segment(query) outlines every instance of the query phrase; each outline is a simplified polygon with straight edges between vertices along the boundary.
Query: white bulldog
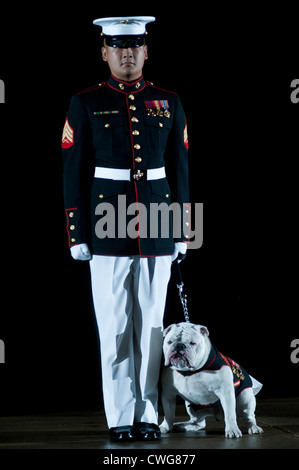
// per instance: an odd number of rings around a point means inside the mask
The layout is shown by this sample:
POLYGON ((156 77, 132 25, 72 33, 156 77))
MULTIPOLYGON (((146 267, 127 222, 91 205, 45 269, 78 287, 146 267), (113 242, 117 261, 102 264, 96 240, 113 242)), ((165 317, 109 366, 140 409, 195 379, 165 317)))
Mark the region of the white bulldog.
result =
POLYGON ((254 395, 258 393, 262 387, 261 383, 257 381, 235 362, 219 353, 211 344, 208 330, 205 326, 182 322, 178 324, 171 325, 164 330, 164 337, 163 350, 165 358, 165 367, 162 373, 162 403, 165 416, 160 428, 162 433, 166 433, 175 427, 186 431, 197 431, 204 428, 206 424, 205 420, 206 416, 213 416, 217 420, 222 419, 224 412, 225 428, 225 436, 230 438, 234 437, 239 438, 242 434, 238 426, 236 416, 240 415, 245 418, 249 434, 263 433, 263 429, 256 424, 255 414, 256 402, 254 395), (190 417, 189 421, 174 424, 176 400, 177 394, 185 400, 186 409, 190 417))

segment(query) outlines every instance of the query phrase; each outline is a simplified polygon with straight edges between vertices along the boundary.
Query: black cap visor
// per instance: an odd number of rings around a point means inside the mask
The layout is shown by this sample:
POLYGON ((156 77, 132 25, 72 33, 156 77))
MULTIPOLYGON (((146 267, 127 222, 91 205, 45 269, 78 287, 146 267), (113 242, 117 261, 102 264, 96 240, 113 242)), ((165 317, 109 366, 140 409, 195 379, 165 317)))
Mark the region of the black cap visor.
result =
POLYGON ((145 36, 104 36, 106 45, 111 47, 118 48, 122 48, 126 49, 129 48, 137 48, 143 45, 144 45, 145 40, 145 36))

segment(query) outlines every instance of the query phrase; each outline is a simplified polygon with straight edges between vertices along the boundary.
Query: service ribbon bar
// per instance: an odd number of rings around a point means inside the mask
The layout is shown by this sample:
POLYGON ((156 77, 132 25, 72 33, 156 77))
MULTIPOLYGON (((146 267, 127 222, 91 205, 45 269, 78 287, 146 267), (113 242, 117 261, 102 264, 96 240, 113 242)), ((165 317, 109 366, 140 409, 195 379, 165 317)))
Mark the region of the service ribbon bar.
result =
POLYGON ((117 114, 120 112, 117 110, 113 110, 109 111, 100 111, 92 113, 95 115, 102 115, 113 114, 117 114))
POLYGON ((168 101, 166 100, 155 100, 151 101, 144 101, 146 109, 168 109, 169 107, 168 101))

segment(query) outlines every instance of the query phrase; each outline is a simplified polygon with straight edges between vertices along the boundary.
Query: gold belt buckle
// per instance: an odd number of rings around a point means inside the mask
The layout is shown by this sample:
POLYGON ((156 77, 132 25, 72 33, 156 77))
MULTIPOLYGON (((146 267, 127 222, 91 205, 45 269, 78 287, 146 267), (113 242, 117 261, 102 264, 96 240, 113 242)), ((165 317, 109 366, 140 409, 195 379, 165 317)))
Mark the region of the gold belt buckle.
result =
POLYGON ((142 181, 146 179, 146 170, 142 170, 138 169, 139 170, 133 169, 131 171, 131 179, 138 182, 138 181, 142 181))

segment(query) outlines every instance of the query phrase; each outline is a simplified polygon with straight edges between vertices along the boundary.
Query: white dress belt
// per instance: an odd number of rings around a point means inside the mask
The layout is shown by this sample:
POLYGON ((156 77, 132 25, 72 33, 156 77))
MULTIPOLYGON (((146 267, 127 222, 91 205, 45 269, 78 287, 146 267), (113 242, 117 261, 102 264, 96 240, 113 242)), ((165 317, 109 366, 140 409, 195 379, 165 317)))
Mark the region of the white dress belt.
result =
POLYGON ((152 180, 156 180, 161 179, 166 177, 165 167, 163 167, 152 169, 119 169, 103 167, 95 167, 94 177, 99 178, 115 180, 124 181, 131 181, 152 180))

